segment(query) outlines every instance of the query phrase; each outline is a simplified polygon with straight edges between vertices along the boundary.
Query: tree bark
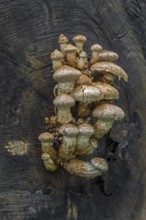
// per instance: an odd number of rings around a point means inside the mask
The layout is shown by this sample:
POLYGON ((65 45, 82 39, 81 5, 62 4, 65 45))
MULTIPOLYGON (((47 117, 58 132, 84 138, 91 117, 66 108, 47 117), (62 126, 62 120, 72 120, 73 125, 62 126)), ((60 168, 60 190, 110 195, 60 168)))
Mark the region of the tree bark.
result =
POLYGON ((60 0, 0 0, 0 77, 1 81, 0 92, 1 101, 0 108, 0 219, 5 220, 71 220, 98 220, 144 220, 146 215, 146 162, 145 158, 146 150, 145 146, 146 138, 146 43, 146 2, 142 0, 60 0), (77 34, 84 34, 88 39, 84 49, 90 54, 90 46, 95 43, 99 43, 106 49, 112 50, 120 54, 118 63, 128 74, 128 83, 119 82, 117 86, 121 95, 117 104, 126 112, 126 117, 123 122, 115 124, 111 131, 101 143, 101 149, 97 154, 101 156, 106 156, 109 163, 109 170, 107 174, 89 181, 71 175, 60 169, 54 173, 46 172, 41 157, 41 147, 37 136, 46 129, 43 122, 45 116, 51 117, 53 110, 53 95, 52 91, 55 84, 52 78, 50 54, 55 48, 59 48, 57 38, 63 32, 70 40, 77 34), (27 146, 24 155, 13 155, 4 148, 8 142, 18 140, 25 142, 27 146))

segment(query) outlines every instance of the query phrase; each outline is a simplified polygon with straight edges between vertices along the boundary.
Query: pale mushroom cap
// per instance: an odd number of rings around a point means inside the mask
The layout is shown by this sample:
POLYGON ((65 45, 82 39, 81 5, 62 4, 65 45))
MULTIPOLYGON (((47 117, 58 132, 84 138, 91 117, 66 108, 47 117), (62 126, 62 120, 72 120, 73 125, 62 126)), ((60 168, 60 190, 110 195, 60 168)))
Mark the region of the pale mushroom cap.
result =
POLYGON ((78 36, 73 37, 73 41, 76 42, 84 42, 82 43, 86 42, 87 38, 85 36, 81 35, 76 35, 78 36))
POLYGON ((58 43, 67 43, 68 41, 68 39, 65 35, 61 34, 58 39, 58 43))
POLYGON ((118 54, 112 51, 107 50, 103 50, 99 52, 99 61, 106 61, 113 62, 117 60, 118 60, 119 56, 118 54))
POLYGON ((83 58, 87 58, 87 53, 84 51, 82 51, 79 55, 79 57, 83 58))
POLYGON ((77 48, 74 46, 70 44, 67 44, 67 45, 64 50, 66 53, 69 52, 76 52, 77 48))
POLYGON ((101 93, 99 89, 92 86, 86 85, 82 85, 77 87, 76 86, 75 92, 74 90, 73 96, 76 101, 85 102, 89 103, 100 100, 103 98, 103 94, 101 93))
POLYGON ((63 59, 64 56, 63 55, 59 50, 55 49, 51 54, 51 58, 52 60, 56 60, 63 59))
POLYGON ((45 133, 41 133, 38 138, 40 142, 47 142, 53 140, 54 138, 53 134, 52 134, 48 132, 43 132, 45 133))
POLYGON ((125 117, 125 113, 124 112, 120 107, 110 104, 106 103, 108 104, 103 104, 98 106, 94 109, 92 113, 93 117, 98 117, 96 118, 103 120, 101 119, 106 120, 121 120, 125 117))
POLYGON ((41 160, 46 160, 51 159, 52 160, 49 154, 47 153, 43 153, 41 157, 43 159, 41 160))
POLYGON ((106 83, 96 82, 94 82, 91 84, 97 88, 99 88, 104 95, 103 99, 108 100, 114 99, 118 99, 119 97, 119 93, 117 89, 110 85, 106 83))
POLYGON ((109 171, 108 170, 108 165, 105 159, 98 157, 93 158, 91 160, 91 164, 96 168, 103 172, 109 171))
POLYGON ((84 123, 85 124, 82 124, 78 126, 79 132, 79 134, 81 134, 89 136, 90 134, 90 136, 94 134, 94 127, 93 129, 92 125, 84 123))
POLYGON ((65 94, 60 94, 62 95, 59 95, 54 99, 53 104, 58 107, 67 107, 65 106, 71 107, 75 104, 75 100, 69 95, 65 94))
POLYGON ((58 82, 65 82, 69 80, 70 82, 71 80, 74 81, 78 78, 80 77, 81 73, 80 71, 72 67, 65 65, 63 66, 54 72, 53 77, 54 80, 58 82))
POLYGON ((128 79, 128 77, 126 72, 119 66, 113 63, 109 62, 104 62, 104 61, 102 62, 98 62, 92 65, 90 69, 93 72, 98 71, 98 72, 103 74, 106 73, 110 73, 119 77, 119 78, 123 78, 126 82, 128 79))
POLYGON ((70 124, 66 124, 62 125, 59 129, 59 133, 63 135, 74 136, 76 136, 79 132, 78 127, 74 126, 76 125, 70 124))
POLYGON ((102 46, 98 44, 95 44, 91 46, 91 51, 96 51, 100 52, 102 50, 102 46))

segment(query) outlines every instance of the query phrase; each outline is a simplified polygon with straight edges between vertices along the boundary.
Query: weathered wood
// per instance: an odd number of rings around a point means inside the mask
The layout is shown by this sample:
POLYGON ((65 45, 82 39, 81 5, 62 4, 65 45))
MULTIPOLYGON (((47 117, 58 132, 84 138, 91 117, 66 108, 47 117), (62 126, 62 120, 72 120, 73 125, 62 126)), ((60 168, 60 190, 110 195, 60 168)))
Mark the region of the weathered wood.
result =
POLYGON ((0 220, 21 220, 25 219, 46 220, 81 219, 102 220, 106 219, 113 220, 144 220, 146 215, 146 190, 145 186, 146 181, 145 170, 146 166, 145 153, 146 132, 145 128, 146 120, 146 61, 146 2, 138 0, 90 0, 64 0, 60 1, 54 0, 0 0, 0 77, 1 81, 0 92, 1 101, 0 108, 0 220), (43 123, 44 116, 50 116, 53 112, 53 97, 52 90, 55 84, 52 78, 50 54, 54 48, 58 48, 57 39, 62 32, 71 40, 73 36, 79 33, 85 35, 88 40, 85 47, 87 53, 92 44, 98 42, 106 49, 112 50, 118 53, 120 58, 117 63, 128 73, 129 79, 128 83, 119 82, 117 86, 121 94, 118 104, 126 113, 126 118, 123 123, 116 123, 110 134, 103 140, 100 155, 108 156, 109 164, 109 171, 107 175, 89 182, 81 178, 71 176, 61 169, 53 174, 46 171, 41 160, 41 148, 37 136, 46 129, 43 123), (21 156, 13 156, 4 147, 11 140, 20 140, 29 142, 27 154, 21 156), (108 151, 103 151, 108 144, 108 151))

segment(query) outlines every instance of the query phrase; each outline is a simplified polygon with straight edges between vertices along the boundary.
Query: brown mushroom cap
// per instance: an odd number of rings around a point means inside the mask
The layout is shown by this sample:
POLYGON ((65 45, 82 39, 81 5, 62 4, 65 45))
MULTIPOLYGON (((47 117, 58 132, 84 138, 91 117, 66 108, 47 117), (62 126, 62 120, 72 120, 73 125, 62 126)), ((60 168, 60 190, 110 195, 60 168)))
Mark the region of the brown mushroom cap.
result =
POLYGON ((82 85, 77 87, 76 88, 73 94, 74 99, 77 101, 88 103, 89 103, 101 100, 103 97, 103 95, 99 89, 92 86, 86 85, 82 85))
POLYGON ((84 51, 82 51, 79 55, 80 58, 87 58, 87 53, 84 51))
POLYGON ((109 62, 104 62, 105 61, 101 62, 98 62, 92 65, 90 69, 93 72, 99 71, 98 72, 103 74, 106 73, 110 73, 119 77, 119 78, 123 78, 123 80, 127 81, 128 79, 127 73, 119 66, 113 63, 109 62))
POLYGON ((92 113, 93 117, 97 117, 98 119, 105 120, 114 120, 114 121, 123 119, 125 117, 125 113, 124 112, 120 107, 110 104, 106 103, 108 104, 102 104, 98 106, 94 109, 92 113))
POLYGON ((68 41, 67 37, 65 35, 61 34, 58 39, 58 43, 67 43, 68 41))
POLYGON ((62 95, 59 95, 54 99, 53 104, 58 107, 67 107, 65 106, 71 107, 75 104, 75 100, 69 95, 65 94, 60 94, 62 95))
POLYGON ((109 171, 108 170, 108 165, 105 159, 98 157, 93 158, 91 160, 91 164, 96 168, 103 172, 109 171))
POLYGON ((63 135, 72 136, 76 136, 79 132, 78 127, 74 126, 76 125, 70 124, 66 124, 62 125, 59 129, 59 133, 63 135))
POLYGON ((63 55, 59 50, 55 49, 51 54, 51 58, 52 60, 56 60, 63 59, 64 56, 63 55))
POLYGON ((76 82, 76 85, 91 85, 92 83, 91 77, 90 79, 88 76, 87 76, 83 74, 81 74, 81 75, 76 82))
POLYGON ((86 42, 87 38, 85 36, 81 35, 76 35, 78 36, 73 37, 73 41, 76 42, 84 42, 82 43, 86 42))
POLYGON ((90 136, 94 134, 94 127, 93 129, 92 125, 84 123, 85 124, 82 124, 78 126, 79 132, 79 134, 85 135, 89 136, 90 134, 90 136))
POLYGON ((74 81, 78 78, 80 77, 81 73, 80 71, 72 67, 65 65, 63 66, 54 72, 53 77, 54 80, 58 82, 74 81))
POLYGON ((48 132, 43 132, 45 133, 41 133, 38 138, 40 142, 45 142, 52 141, 54 138, 53 134, 52 134, 48 132))
POLYGON ((99 52, 99 61, 104 61, 113 62, 117 60, 118 60, 119 57, 118 54, 112 51, 107 50, 103 50, 99 52))
POLYGON ((67 53, 72 52, 76 52, 77 48, 74 46, 70 44, 69 44, 65 47, 64 51, 67 53))
POLYGON ((96 51, 100 52, 102 50, 102 46, 98 44, 95 44, 91 46, 91 51, 96 51))

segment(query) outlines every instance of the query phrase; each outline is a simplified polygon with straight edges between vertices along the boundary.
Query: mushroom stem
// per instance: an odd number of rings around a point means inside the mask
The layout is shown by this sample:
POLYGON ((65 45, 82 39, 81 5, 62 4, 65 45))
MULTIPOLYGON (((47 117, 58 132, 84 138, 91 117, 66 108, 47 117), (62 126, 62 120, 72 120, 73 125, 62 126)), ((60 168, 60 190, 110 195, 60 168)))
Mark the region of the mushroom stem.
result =
POLYGON ((83 70, 85 67, 87 59, 87 55, 86 52, 82 51, 79 56, 79 58, 77 64, 77 68, 81 70, 83 70))
POLYGON ((45 168, 50 171, 53 172, 57 170, 58 166, 57 163, 56 165, 54 161, 53 161, 48 153, 43 153, 41 158, 42 158, 45 168))
POLYGON ((58 110, 57 119, 59 123, 63 124, 70 123, 68 122, 72 121, 72 115, 70 109, 71 108, 62 107, 58 107, 58 110))
POLYGON ((99 119, 95 125, 94 124, 94 129, 95 133, 94 131, 94 137, 98 139, 102 138, 104 135, 108 133, 112 126, 114 122, 115 121, 100 120, 99 119))
POLYGON ((76 52, 68 52, 67 55, 67 61, 68 65, 72 67, 76 67, 76 52))

